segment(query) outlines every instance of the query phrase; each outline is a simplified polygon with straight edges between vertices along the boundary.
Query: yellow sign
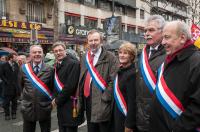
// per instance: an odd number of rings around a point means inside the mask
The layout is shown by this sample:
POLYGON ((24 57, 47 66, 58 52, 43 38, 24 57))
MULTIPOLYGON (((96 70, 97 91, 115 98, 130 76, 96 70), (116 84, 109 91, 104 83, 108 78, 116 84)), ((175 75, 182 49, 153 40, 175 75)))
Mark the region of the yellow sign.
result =
POLYGON ((21 22, 9 20, 0 19, 0 27, 16 28, 23 29, 31 29, 29 30, 33 29, 37 30, 41 30, 42 26, 41 24, 35 23, 31 23, 21 22))

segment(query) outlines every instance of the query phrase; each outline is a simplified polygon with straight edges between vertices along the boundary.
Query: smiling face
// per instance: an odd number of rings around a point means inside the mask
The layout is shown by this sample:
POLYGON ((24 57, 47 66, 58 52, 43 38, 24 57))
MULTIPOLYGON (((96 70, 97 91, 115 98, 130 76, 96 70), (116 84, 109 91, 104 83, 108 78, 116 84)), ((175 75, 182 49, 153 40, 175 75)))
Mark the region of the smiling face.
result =
POLYGON ((177 23, 173 22, 172 22, 168 24, 164 27, 163 32, 163 37, 162 44, 165 48, 167 56, 168 55, 170 55, 174 53, 183 47, 187 39, 185 35, 183 33, 179 33, 178 35, 177 23))
POLYGON ((119 61, 122 66, 125 66, 131 64, 132 58, 128 51, 123 49, 120 49, 118 53, 119 57, 119 61))
POLYGON ((59 45, 53 48, 53 52, 55 57, 58 62, 62 61, 65 56, 66 56, 66 52, 65 48, 61 45, 59 45))
POLYGON ((44 54, 43 53, 43 49, 39 46, 34 46, 30 48, 30 57, 33 62, 33 63, 38 64, 42 62, 44 54))
POLYGON ((88 43, 90 50, 94 53, 96 53, 100 47, 101 45, 101 37, 99 33, 98 32, 94 32, 94 33, 89 34, 87 40, 88 38, 88 43))
POLYGON ((157 21, 151 21, 146 25, 145 30, 145 34, 144 38, 146 39, 147 45, 154 46, 155 46, 160 43, 161 43, 162 37, 162 31, 160 26, 157 21))

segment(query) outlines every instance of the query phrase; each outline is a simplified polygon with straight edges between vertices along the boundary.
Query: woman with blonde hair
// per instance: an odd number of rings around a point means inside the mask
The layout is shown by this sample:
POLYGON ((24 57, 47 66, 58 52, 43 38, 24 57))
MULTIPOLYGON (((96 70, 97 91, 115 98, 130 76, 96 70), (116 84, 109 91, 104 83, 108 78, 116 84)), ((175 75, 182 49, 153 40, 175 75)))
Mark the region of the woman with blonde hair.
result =
POLYGON ((137 54, 136 46, 135 45, 128 42, 124 42, 120 47, 118 52, 118 56, 120 64, 119 70, 115 79, 114 86, 114 96, 115 102, 114 100, 113 119, 114 126, 113 128, 113 132, 132 132, 135 130, 136 114, 136 105, 135 101, 136 97, 136 71, 134 62, 136 58, 137 54))

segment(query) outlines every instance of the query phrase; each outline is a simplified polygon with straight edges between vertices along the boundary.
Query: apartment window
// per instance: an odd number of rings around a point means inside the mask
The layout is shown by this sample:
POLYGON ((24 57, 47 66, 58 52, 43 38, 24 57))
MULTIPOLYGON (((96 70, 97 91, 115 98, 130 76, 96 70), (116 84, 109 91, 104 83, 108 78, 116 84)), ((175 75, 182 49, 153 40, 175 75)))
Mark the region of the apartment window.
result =
POLYGON ((143 19, 144 19, 145 15, 144 17, 144 10, 140 9, 140 18, 143 19))
POLYGON ((94 0, 84 0, 84 4, 87 5, 92 6, 96 6, 96 1, 94 0))
POLYGON ((88 28, 97 28, 97 18, 89 17, 85 17, 85 26, 88 28))
POLYGON ((129 33, 133 33, 134 34, 136 30, 136 27, 131 26, 127 26, 127 32, 129 33))
POLYGON ((0 0, 0 20, 1 18, 6 16, 6 0, 0 0))
POLYGON ((46 22, 44 8, 44 3, 37 2, 33 2, 29 1, 27 4, 27 21, 32 21, 37 22, 44 23, 46 22))
POLYGON ((66 13, 65 17, 65 21, 66 25, 71 25, 80 26, 80 15, 76 14, 74 14, 66 13))
POLYGON ((66 1, 77 3, 81 3, 81 0, 68 0, 66 1))
POLYGON ((128 7, 126 9, 127 16, 129 16, 135 18, 136 18, 136 9, 135 9, 128 7))
POLYGON ((111 11, 111 6, 110 2, 109 2, 106 0, 101 0, 99 6, 101 9, 104 9, 108 11, 111 11))
POLYGON ((115 8, 115 12, 120 14, 121 15, 125 15, 125 8, 124 7, 120 5, 116 5, 115 8))

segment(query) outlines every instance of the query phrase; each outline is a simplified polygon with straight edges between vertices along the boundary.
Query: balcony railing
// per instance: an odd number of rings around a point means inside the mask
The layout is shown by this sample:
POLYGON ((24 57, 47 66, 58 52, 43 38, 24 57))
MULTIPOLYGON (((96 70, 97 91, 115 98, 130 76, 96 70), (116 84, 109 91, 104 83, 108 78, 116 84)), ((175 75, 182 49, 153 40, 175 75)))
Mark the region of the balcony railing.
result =
POLYGON ((46 23, 46 18, 45 18, 38 16, 26 16, 27 20, 27 22, 31 22, 29 21, 33 22, 46 23))

